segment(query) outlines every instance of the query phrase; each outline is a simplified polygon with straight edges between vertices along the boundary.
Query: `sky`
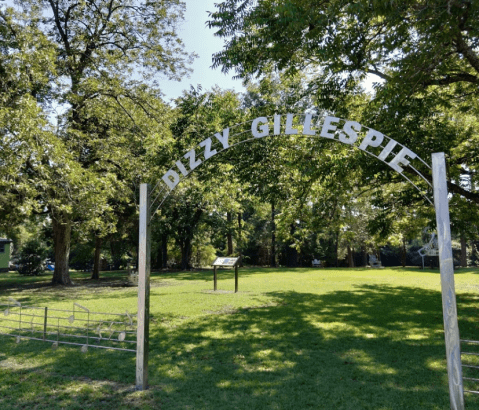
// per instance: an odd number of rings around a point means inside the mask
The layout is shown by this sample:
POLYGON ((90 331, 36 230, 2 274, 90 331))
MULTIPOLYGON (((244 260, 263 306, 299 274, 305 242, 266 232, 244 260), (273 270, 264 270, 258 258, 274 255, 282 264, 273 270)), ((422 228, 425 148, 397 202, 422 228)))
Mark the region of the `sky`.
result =
POLYGON ((212 62, 212 55, 217 52, 222 50, 223 46, 223 40, 214 36, 214 30, 207 28, 206 22, 209 18, 208 11, 215 11, 214 3, 220 2, 220 0, 186 0, 186 8, 185 19, 179 28, 178 33, 185 45, 185 51, 190 52, 194 52, 198 55, 191 67, 193 70, 189 78, 185 77, 179 82, 178 81, 160 80, 160 86, 165 96, 166 101, 181 96, 183 90, 189 90, 191 85, 196 87, 199 83, 205 90, 209 90, 216 85, 223 89, 232 89, 241 93, 244 89, 240 80, 233 80, 234 71, 226 75, 222 73, 220 68, 215 69, 211 68, 212 62))
MULTIPOLYGON (((209 90, 216 85, 223 89, 232 89, 238 92, 242 92, 245 90, 242 84, 241 80, 233 80, 234 71, 231 71, 227 74, 223 74, 220 68, 215 69, 211 68, 212 64, 212 55, 217 52, 222 50, 223 46, 223 39, 214 36, 214 30, 207 27, 206 22, 209 18, 208 11, 212 12, 216 10, 214 4, 222 0, 185 0, 186 4, 185 20, 179 27, 178 33, 185 45, 185 51, 190 52, 194 52, 198 55, 191 67, 193 70, 189 77, 184 77, 180 82, 162 79, 160 85, 167 101, 181 96, 183 90, 189 90, 191 85, 196 86, 201 85, 204 91, 209 90)), ((368 76, 364 84, 366 90, 371 91, 373 82, 382 81, 374 76, 368 76)))

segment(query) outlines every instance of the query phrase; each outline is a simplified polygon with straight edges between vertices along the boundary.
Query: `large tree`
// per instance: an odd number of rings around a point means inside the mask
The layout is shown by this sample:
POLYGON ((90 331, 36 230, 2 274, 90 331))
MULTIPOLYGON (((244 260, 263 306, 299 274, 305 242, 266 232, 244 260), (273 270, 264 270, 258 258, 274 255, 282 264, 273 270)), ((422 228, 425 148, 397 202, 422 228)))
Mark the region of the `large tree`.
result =
POLYGON ((218 36, 225 38, 225 47, 213 57, 214 66, 221 66, 225 72, 234 69, 239 77, 260 76, 274 69, 293 73, 307 69, 309 87, 321 106, 337 112, 349 94, 357 92, 359 83, 369 74, 378 78, 370 109, 364 112, 368 125, 374 126, 426 157, 432 152, 443 151, 447 152, 450 169, 449 190, 479 204, 479 193, 477 189, 478 161, 478 126, 479 112, 476 101, 479 94, 479 6, 477 2, 464 0, 400 1, 356 1, 334 0, 325 2, 316 0, 227 0, 219 4, 209 23, 218 36), (467 122, 466 129, 458 125, 466 115, 475 119, 467 122), (461 182, 466 177, 473 182, 466 188, 461 182))
MULTIPOLYGON (((62 111, 56 129, 48 129, 48 144, 29 145, 29 153, 23 161, 17 161, 22 171, 17 173, 17 177, 31 174, 30 180, 38 181, 30 195, 22 194, 16 187, 8 192, 20 199, 27 198, 43 211, 47 211, 52 221, 56 262, 53 283, 69 284, 68 260, 72 227, 86 219, 101 222, 103 213, 111 208, 110 199, 123 189, 120 182, 126 171, 130 170, 129 181, 138 181, 146 167, 136 167, 140 162, 130 160, 154 146, 168 131, 162 131, 161 125, 151 132, 144 129, 154 119, 160 118, 164 111, 157 102, 161 94, 154 76, 163 75, 177 79, 186 73, 186 64, 190 57, 183 52, 183 45, 176 32, 176 26, 183 14, 184 4, 179 0, 157 1, 153 2, 108 0, 78 1, 57 0, 25 1, 15 3, 16 10, 9 8, 3 9, 1 16, 7 24, 1 26, 2 41, 10 43, 1 50, 5 60, 14 50, 28 56, 36 53, 38 61, 31 57, 25 65, 25 77, 32 86, 26 93, 33 111, 45 112, 52 108, 62 111), (19 46, 24 34, 31 32, 28 48, 19 46), (46 49, 45 55, 40 54, 39 49, 46 49), (42 61, 48 70, 41 68, 42 61)), ((15 134, 13 130, 6 130, 5 137, 16 139, 11 148, 21 147, 28 134, 15 134)), ((42 115, 45 130, 50 128, 42 115)), ((16 86, 9 84, 7 94, 16 86)))

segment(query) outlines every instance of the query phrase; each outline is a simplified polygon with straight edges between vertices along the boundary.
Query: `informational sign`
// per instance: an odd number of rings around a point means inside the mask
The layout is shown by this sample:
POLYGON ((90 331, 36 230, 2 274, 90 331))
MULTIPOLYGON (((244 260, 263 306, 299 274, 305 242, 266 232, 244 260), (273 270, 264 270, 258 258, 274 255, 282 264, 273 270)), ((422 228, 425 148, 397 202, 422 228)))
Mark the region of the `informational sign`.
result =
POLYGON ((212 264, 214 268, 214 291, 218 290, 217 289, 217 267, 234 267, 235 273, 235 293, 239 292, 238 291, 238 272, 239 268, 238 268, 241 257, 217 257, 212 264))
POLYGON ((212 266, 218 266, 235 267, 239 262, 240 257, 217 257, 213 263, 212 262, 212 266))

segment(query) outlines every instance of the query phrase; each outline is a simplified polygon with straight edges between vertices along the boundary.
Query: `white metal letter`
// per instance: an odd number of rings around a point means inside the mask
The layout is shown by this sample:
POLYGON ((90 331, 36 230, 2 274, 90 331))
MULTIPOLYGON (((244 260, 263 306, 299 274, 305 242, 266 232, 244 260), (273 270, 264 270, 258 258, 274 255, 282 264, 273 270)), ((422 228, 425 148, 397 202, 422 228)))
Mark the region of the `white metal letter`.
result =
POLYGON ((293 135, 298 133, 298 130, 294 128, 293 129, 293 124, 294 114, 287 114, 287 116, 285 132, 286 135, 293 135))
POLYGON ((323 137, 332 139, 334 138, 334 134, 330 134, 329 132, 331 131, 335 131, 338 125, 334 125, 331 123, 335 122, 339 122, 340 119, 336 117, 328 116, 327 116, 324 121, 322 129, 320 136, 323 137))
POLYGON ((188 172, 183 164, 183 163, 179 160, 175 162, 176 165, 180 171, 184 176, 188 175, 188 172))
POLYGON ((190 160, 189 164, 190 170, 193 170, 203 162, 200 159, 196 160, 196 156, 195 149, 193 149, 184 155, 185 160, 189 158, 190 160))
POLYGON ((311 129, 311 124, 312 114, 306 114, 305 117, 303 125, 303 129, 302 134, 305 135, 316 135, 316 131, 311 129))
POLYGON ((359 147, 360 149, 365 151, 368 146, 374 147, 378 147, 382 142, 384 138, 383 134, 373 129, 369 129, 369 130, 359 147))
POLYGON ((406 157, 407 155, 410 159, 414 159, 418 156, 417 155, 409 149, 405 147, 390 161, 389 165, 396 171, 401 173, 404 169, 398 164, 401 164, 405 166, 408 166, 410 162, 406 157))
POLYGON ((342 130, 346 133, 341 132, 339 135, 339 141, 340 141, 347 144, 352 144, 356 141, 358 137, 357 132, 361 131, 361 126, 362 125, 357 122, 353 121, 347 121, 344 126, 342 130))
POLYGON ((198 145, 201 147, 205 147, 204 156, 205 160, 209 159, 217 153, 216 149, 215 148, 212 152, 211 150, 211 146, 212 142, 211 138, 207 138, 207 139, 203 141, 198 145))
POLYGON ((165 173, 162 178, 165 183, 167 184, 171 191, 172 190, 173 190, 179 182, 180 180, 178 173, 171 169, 165 173))
POLYGON ((253 136, 256 138, 261 138, 267 136, 269 133, 268 119, 265 117, 257 117, 252 123, 251 131, 253 136), (259 123, 264 124, 259 127, 260 133, 258 130, 258 125, 259 123))
POLYGON ((225 128, 223 131, 223 135, 221 137, 221 134, 217 133, 215 133, 215 137, 222 143, 224 149, 230 148, 229 147, 229 140, 228 142, 229 136, 229 128, 225 128))
POLYGON ((274 117, 274 135, 279 135, 281 132, 281 115, 275 114, 274 117))
POLYGON ((380 160, 385 161, 385 160, 387 157, 392 151, 397 144, 397 143, 395 140, 391 139, 383 150, 378 157, 380 160))

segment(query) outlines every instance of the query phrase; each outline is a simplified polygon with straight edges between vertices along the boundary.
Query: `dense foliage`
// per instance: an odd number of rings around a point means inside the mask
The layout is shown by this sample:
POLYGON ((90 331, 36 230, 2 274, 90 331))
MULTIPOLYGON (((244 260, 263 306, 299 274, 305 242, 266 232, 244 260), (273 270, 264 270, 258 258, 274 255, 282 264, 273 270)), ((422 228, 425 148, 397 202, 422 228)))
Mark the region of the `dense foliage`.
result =
POLYGON ((135 184, 147 178, 152 167, 147 154, 154 154, 168 138, 168 110, 161 101, 158 85, 152 76, 159 73, 178 79, 185 73, 188 56, 182 51, 182 43, 176 33, 176 24, 181 19, 184 6, 181 1, 154 2, 98 0, 78 3, 60 0, 20 1, 13 6, 0 8, 1 84, 1 99, 0 103, 2 150, 1 156, 2 190, 0 208, 9 218, 17 214, 17 220, 34 213, 47 213, 51 221, 56 262, 53 283, 69 284, 68 263, 72 232, 93 233, 98 239, 116 231, 118 220, 135 212, 135 184))
MULTIPOLYGON (((176 31, 185 6, 180 0, 151 2, 104 0, 74 3, 61 0, 29 1, 0 7, 0 230, 13 238, 18 251, 32 237, 43 237, 52 246, 55 263, 54 283, 70 284, 69 263, 80 269, 93 269, 92 278, 98 279, 100 268, 118 268, 136 264, 138 236, 138 187, 143 181, 155 184, 176 160, 211 135, 262 116, 291 113, 333 114, 365 124, 397 140, 427 160, 433 152, 444 151, 447 156, 453 232, 462 251, 461 264, 466 265, 466 249, 472 263, 477 259, 477 231, 479 223, 478 159, 478 96, 479 68, 478 5, 469 1, 398 2, 289 0, 229 0, 219 3, 208 24, 225 40, 225 48, 213 56, 213 64, 245 79, 246 91, 243 95, 219 89, 190 88, 169 105, 162 101, 160 75, 180 79, 187 71, 188 61, 193 57, 185 53, 176 31), (364 90, 362 80, 375 77, 374 89, 364 90)), ((368 254, 381 254, 387 264, 421 264, 416 251, 428 237, 420 238, 425 228, 434 229, 434 215, 428 201, 396 173, 353 147, 328 140, 289 134, 238 145, 202 163, 188 179, 176 187, 152 219, 154 268, 205 266, 216 255, 242 255, 244 263, 259 265, 309 265, 315 257, 328 266, 365 266, 368 254)))
POLYGON ((406 145, 426 158, 433 152, 445 151, 450 165, 450 190, 477 204, 479 200, 477 188, 478 154, 478 123, 479 113, 477 104, 479 76, 479 5, 472 1, 359 1, 353 2, 342 0, 322 2, 314 0, 262 1, 244 0, 228 0, 218 4, 217 11, 211 14, 210 26, 216 29, 216 35, 226 38, 225 48, 214 56, 214 65, 222 67, 224 71, 235 70, 240 77, 262 76, 274 69, 292 74, 306 71, 309 91, 320 106, 338 113, 350 96, 357 93, 360 82, 369 74, 380 80, 375 87, 375 95, 367 109, 362 114, 367 123, 406 145))

